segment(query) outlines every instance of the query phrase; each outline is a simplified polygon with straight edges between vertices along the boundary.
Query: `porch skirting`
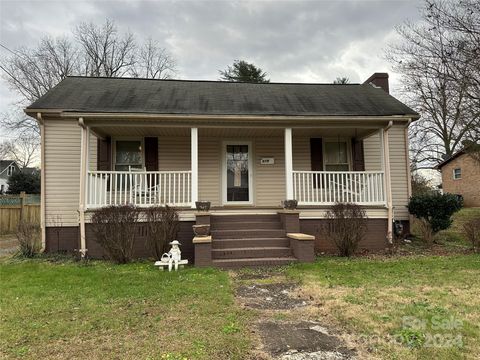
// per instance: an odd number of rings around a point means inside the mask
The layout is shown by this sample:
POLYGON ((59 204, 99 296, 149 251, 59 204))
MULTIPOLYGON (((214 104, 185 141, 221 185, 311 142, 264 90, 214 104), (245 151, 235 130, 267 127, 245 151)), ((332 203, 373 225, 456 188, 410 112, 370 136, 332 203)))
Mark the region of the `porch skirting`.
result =
MULTIPOLYGON (((65 226, 61 227, 46 227, 46 253, 72 253, 80 247, 80 234, 78 226, 65 226)), ((359 252, 369 251, 372 252, 378 252, 384 250, 387 246, 386 238, 387 228, 387 219, 376 218, 374 219, 368 219, 368 225, 367 234, 364 240, 360 243, 359 252)), ((335 245, 323 237, 320 230, 326 219, 299 219, 299 225, 300 227, 299 232, 315 236, 315 253, 319 254, 321 253, 334 254, 336 251, 335 245)), ((180 221, 180 229, 177 238, 181 243, 182 256, 190 261, 190 263, 194 263, 194 247, 193 242, 194 235, 191 227, 196 223, 193 221, 180 221)), ((91 225, 86 223, 86 243, 88 251, 87 254, 90 258, 100 259, 105 258, 104 252, 95 240, 91 225)), ((134 258, 146 258, 150 257, 149 250, 146 245, 146 230, 144 226, 140 226, 135 240, 134 251, 134 258)), ((402 221, 406 233, 408 233, 409 221, 402 221)))

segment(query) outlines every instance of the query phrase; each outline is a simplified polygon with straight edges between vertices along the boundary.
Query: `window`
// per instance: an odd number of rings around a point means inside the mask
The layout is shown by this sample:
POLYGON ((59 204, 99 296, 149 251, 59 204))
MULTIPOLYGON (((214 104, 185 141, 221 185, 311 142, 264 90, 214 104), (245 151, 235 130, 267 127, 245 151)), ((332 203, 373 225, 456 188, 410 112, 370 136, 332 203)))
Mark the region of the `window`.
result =
POLYGON ((453 179, 461 179, 461 168, 455 168, 453 171, 453 179))
POLYGON ((3 183, 0 187, 0 194, 3 194, 5 191, 5 186, 3 183))
POLYGON ((15 170, 15 166, 13 165, 9 165, 8 169, 7 170, 7 176, 11 176, 15 170))
POLYGON ((117 140, 115 143, 115 155, 114 159, 115 163, 115 171, 128 171, 132 169, 143 169, 143 161, 142 140, 117 140))
POLYGON ((336 141, 330 141, 326 140, 325 145, 324 165, 326 171, 349 171, 349 166, 348 145, 347 141, 342 140, 336 141))

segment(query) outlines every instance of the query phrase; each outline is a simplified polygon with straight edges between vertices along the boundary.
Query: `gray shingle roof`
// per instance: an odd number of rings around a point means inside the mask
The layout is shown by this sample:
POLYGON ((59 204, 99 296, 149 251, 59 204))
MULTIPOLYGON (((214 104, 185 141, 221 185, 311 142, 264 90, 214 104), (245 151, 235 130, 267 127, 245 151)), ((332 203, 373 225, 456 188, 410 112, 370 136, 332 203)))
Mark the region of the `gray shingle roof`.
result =
POLYGON ((45 95, 26 109, 58 109, 77 112, 116 112, 172 114, 227 115, 279 115, 296 116, 300 115, 333 116, 352 116, 418 115, 414 111, 379 88, 366 84, 353 84, 345 85, 323 84, 274 83, 262 84, 224 82, 218 81, 160 80, 122 78, 67 77, 45 95))

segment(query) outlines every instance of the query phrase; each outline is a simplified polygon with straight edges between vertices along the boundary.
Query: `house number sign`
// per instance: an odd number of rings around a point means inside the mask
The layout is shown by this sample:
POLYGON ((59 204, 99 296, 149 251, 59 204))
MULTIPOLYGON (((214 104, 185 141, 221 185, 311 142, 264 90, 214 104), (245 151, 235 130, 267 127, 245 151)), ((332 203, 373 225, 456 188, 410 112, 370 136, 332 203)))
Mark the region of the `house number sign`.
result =
POLYGON ((274 164, 274 158, 270 157, 272 158, 261 158, 260 163, 262 165, 270 165, 274 164))

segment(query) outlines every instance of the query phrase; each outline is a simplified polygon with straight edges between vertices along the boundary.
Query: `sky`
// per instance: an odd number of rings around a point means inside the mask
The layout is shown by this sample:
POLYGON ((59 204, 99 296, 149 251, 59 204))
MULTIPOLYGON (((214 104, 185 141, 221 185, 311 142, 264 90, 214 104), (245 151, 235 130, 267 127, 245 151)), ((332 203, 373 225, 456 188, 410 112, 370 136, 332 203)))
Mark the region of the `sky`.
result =
MULTIPOLYGON (((10 49, 33 46, 43 37, 68 35, 81 22, 103 23, 106 18, 114 20, 120 31, 131 31, 140 42, 150 37, 160 42, 176 59, 178 66, 178 79, 219 79, 219 72, 236 59, 252 62, 266 71, 272 82, 332 82, 337 77, 347 76, 351 82, 362 82, 375 72, 389 72, 393 96, 399 84, 398 76, 392 73, 388 63, 383 57, 384 50, 388 43, 397 40, 394 27, 407 20, 416 21, 421 0, 292 1, 124 1, 110 0, 86 1, 80 0, 44 1, 0 0, 0 43, 10 49)), ((4 80, 0 80, 0 113, 7 111, 21 99, 6 84, 4 80)), ((9 54, 2 48, 0 58, 9 54)), ((6 136, 0 129, 0 139, 6 136)))

